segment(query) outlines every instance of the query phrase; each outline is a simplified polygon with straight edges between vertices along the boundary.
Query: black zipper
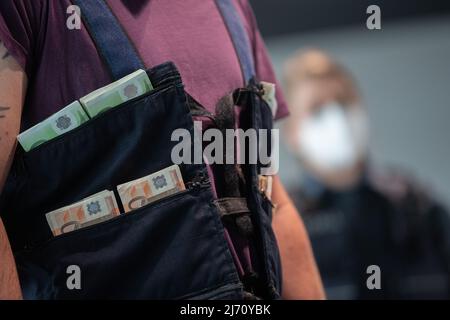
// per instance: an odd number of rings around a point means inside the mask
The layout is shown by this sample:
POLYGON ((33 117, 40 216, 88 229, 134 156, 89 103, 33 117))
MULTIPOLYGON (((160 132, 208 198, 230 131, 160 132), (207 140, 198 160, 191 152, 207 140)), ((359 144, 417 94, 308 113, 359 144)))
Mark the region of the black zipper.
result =
POLYGON ((190 109, 191 116, 196 117, 204 117, 209 119, 216 125, 217 125, 215 115, 204 108, 198 101, 197 101, 191 96, 190 95, 186 93, 186 97, 189 109, 190 109))
POLYGON ((204 188, 211 186, 209 185, 211 184, 207 173, 200 171, 201 172, 197 172, 193 179, 190 181, 186 183, 186 187, 188 190, 192 190, 204 188))

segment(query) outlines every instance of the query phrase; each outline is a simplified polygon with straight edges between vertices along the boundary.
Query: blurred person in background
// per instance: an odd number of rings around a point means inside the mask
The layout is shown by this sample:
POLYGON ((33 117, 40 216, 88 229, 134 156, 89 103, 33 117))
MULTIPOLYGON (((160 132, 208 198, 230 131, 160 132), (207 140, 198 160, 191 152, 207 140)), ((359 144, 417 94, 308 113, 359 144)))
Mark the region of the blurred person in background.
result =
POLYGON ((304 174, 297 188, 289 191, 304 219, 329 299, 414 299, 449 298, 450 234, 450 217, 446 209, 409 177, 393 172, 381 172, 372 168, 369 157, 367 115, 352 76, 340 65, 320 50, 307 50, 297 54, 285 64, 285 88, 292 115, 283 128, 286 143, 304 168, 304 174), (380 266, 381 289, 368 290, 366 281, 372 273, 366 273, 369 265, 380 266))

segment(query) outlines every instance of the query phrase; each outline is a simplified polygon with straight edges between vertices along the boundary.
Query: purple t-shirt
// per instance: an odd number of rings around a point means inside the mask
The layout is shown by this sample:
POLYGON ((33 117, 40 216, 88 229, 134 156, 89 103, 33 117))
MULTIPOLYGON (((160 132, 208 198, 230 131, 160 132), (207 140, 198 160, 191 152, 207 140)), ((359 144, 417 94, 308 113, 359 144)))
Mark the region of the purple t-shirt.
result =
MULTIPOLYGON (((0 39, 12 55, 25 70, 29 80, 22 120, 22 131, 38 123, 68 104, 96 89, 110 83, 111 79, 85 27, 80 30, 70 30, 65 26, 68 18, 67 9, 72 3, 68 0, 0 0, 0 39)), ((243 86, 243 77, 240 66, 232 41, 214 0, 185 0, 181 1, 167 0, 162 1, 106 0, 135 45, 147 68, 169 60, 173 61, 179 69, 187 92, 207 109, 213 113, 217 101, 223 96, 236 88, 243 86)), ((276 83, 275 76, 267 53, 249 5, 246 0, 234 0, 251 42, 256 67, 257 77, 261 80, 276 83)), ((241 240, 233 237, 234 246, 229 242, 240 273, 249 266, 249 246, 237 244, 241 240)), ((278 107, 277 119, 289 114, 284 99, 279 89, 277 93, 278 107)))

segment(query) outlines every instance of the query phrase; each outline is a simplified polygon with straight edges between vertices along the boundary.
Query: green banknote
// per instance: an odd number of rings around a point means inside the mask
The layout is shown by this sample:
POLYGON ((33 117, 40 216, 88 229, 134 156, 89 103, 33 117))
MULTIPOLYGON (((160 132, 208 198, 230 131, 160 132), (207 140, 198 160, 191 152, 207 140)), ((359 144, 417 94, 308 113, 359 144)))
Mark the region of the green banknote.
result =
POLYGON ((27 152, 41 144, 74 129, 83 123, 89 121, 89 117, 88 116, 79 102, 75 101, 69 105, 33 127, 22 133, 17 137, 24 150, 27 152))
POLYGON ((151 91, 153 87, 145 71, 141 69, 111 84, 101 88, 80 99, 81 103, 91 118, 92 118, 107 110, 115 107, 127 101, 151 91))

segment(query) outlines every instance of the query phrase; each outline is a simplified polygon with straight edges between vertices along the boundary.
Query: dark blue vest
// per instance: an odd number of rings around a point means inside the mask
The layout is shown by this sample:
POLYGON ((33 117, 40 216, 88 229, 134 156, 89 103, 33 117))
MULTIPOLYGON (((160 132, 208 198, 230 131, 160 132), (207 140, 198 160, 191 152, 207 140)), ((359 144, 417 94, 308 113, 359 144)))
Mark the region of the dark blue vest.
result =
MULTIPOLYGON (((278 250, 271 226, 272 212, 271 203, 258 190, 258 176, 262 165, 242 165, 243 178, 246 182, 240 195, 248 211, 246 215, 236 215, 237 226, 250 225, 244 234, 254 239, 260 272, 249 281, 240 280, 224 235, 222 216, 232 216, 233 212, 223 212, 228 206, 219 206, 213 196, 205 164, 184 164, 180 166, 187 190, 108 221, 56 237, 52 235, 45 218, 46 213, 75 202, 105 189, 114 190, 117 185, 148 175, 171 165, 171 151, 176 143, 170 140, 174 129, 185 128, 193 134, 193 110, 176 67, 173 63, 168 62, 146 70, 155 90, 108 111, 77 128, 26 153, 18 148, 0 203, 0 210, 12 245, 25 298, 44 299, 83 299, 106 298, 145 299, 239 299, 252 296, 248 293, 267 299, 279 298, 281 290, 281 270, 278 250), (66 283, 68 276, 67 267, 71 265, 78 265, 82 271, 81 290, 68 290, 66 283)), ((74 0, 80 6, 84 22, 114 81, 144 66, 128 37, 104 1, 92 0, 74 0)), ((230 94, 231 103, 242 108, 240 123, 244 128, 272 128, 271 110, 261 97, 261 87, 255 79, 255 69, 249 40, 232 2, 227 0, 217 0, 217 5, 221 12, 235 46, 247 85, 230 94)))

